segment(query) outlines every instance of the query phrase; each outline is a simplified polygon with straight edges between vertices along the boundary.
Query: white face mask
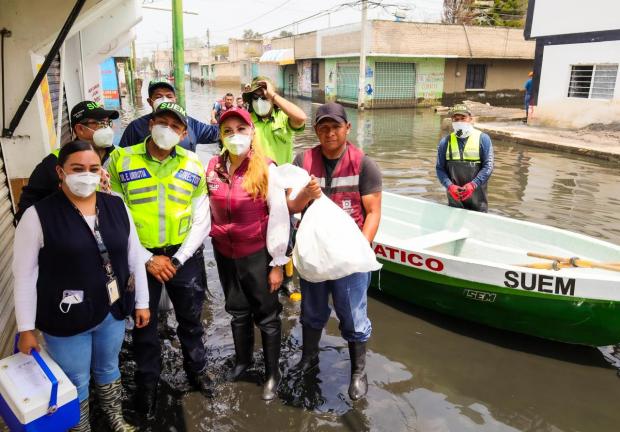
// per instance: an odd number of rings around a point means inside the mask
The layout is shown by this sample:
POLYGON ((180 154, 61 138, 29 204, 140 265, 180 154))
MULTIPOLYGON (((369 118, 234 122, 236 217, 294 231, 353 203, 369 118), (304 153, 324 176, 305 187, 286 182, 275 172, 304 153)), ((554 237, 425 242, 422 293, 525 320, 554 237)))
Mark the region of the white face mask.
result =
POLYGON ((231 154, 236 155, 240 155, 244 154, 249 150, 252 140, 252 136, 243 134, 235 134, 223 138, 223 145, 231 154))
POLYGON ((179 135, 167 126, 161 125, 154 125, 151 131, 152 137, 155 143, 160 149, 165 150, 170 150, 181 141, 179 135))
POLYGON ((80 197, 84 198, 88 197, 94 193, 100 183, 101 178, 100 174, 88 172, 80 173, 65 174, 65 182, 72 193, 80 197))
POLYGON ((272 102, 261 98, 252 101, 252 106, 255 113, 259 116, 265 116, 269 114, 273 107, 273 106, 272 102))
POLYGON ((175 101, 165 96, 163 96, 153 101, 153 111, 154 111, 158 108, 161 103, 168 102, 173 102, 175 101))
POLYGON ((114 134, 114 130, 110 127, 104 127, 106 128, 97 129, 94 133, 92 138, 95 145, 100 148, 105 148, 113 146, 114 134))
POLYGON ((461 138, 465 138, 468 137, 473 129, 473 125, 471 123, 467 122, 453 122, 452 125, 454 131, 457 137, 461 138))

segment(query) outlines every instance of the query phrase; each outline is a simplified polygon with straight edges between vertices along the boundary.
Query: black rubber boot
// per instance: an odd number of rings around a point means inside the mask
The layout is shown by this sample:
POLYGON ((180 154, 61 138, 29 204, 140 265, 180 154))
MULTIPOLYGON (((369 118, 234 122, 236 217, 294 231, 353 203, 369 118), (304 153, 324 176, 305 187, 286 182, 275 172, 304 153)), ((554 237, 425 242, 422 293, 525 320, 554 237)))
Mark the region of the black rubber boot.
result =
POLYGON ((254 343, 254 334, 252 322, 248 321, 249 322, 238 323, 232 322, 231 324, 236 356, 235 364, 228 377, 229 381, 235 381, 241 378, 250 365, 252 364, 254 343))
POLYGON ((348 342, 351 365, 351 379, 348 393, 351 399, 355 401, 365 396, 368 390, 367 376, 364 370, 365 369, 366 355, 366 342, 348 342))
POLYGON ((302 328, 302 355, 301 359, 291 370, 292 373, 305 375, 311 372, 317 368, 319 363, 319 342, 322 334, 322 330, 317 330, 304 325, 302 328))
POLYGON ((265 332, 261 332, 265 365, 265 382, 263 386, 263 390, 262 399, 267 401, 272 400, 277 397, 277 391, 281 376, 279 368, 280 347, 281 339, 281 331, 279 330, 273 334, 266 334, 265 332))
POLYGON ((214 397, 214 387, 213 380, 211 376, 206 369, 200 372, 191 372, 185 371, 190 385, 208 397, 214 397))
POLYGON ((138 383, 137 390, 135 396, 135 402, 136 410, 142 415, 147 418, 153 418, 156 412, 157 396, 157 391, 158 383, 151 384, 147 384, 149 385, 138 383))

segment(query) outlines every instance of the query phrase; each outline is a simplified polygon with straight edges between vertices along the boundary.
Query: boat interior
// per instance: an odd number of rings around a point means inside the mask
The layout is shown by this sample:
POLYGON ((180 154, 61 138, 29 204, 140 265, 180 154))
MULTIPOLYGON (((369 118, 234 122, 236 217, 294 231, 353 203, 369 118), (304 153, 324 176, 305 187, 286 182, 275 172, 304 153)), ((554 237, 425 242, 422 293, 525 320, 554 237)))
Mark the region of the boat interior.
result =
MULTIPOLYGON (((567 231, 499 216, 452 208, 433 202, 386 193, 383 199, 382 219, 377 239, 380 243, 411 251, 425 251, 505 265, 550 264, 554 261, 528 256, 528 252, 532 252, 566 258, 576 257, 599 262, 620 262, 620 247, 615 245, 567 231)), ((609 273, 609 269, 581 268, 564 268, 565 272, 609 273)))

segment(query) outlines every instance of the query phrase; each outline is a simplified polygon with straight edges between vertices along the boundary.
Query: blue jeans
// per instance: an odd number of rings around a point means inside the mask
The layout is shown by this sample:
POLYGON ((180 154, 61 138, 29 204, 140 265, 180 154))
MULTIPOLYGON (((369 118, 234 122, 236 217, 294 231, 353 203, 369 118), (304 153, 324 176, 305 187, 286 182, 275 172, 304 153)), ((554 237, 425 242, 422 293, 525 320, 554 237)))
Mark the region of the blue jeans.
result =
POLYGON ((125 321, 116 319, 109 313, 102 322, 93 328, 77 335, 65 337, 58 337, 43 333, 47 351, 77 388, 78 396, 80 401, 86 400, 89 395, 89 383, 91 368, 93 373, 95 383, 100 385, 112 383, 120 378, 119 364, 119 356, 125 333, 125 321))
POLYGON ((372 327, 367 315, 367 292, 370 282, 371 273, 357 273, 338 279, 315 283, 300 279, 302 297, 301 312, 301 324, 317 330, 324 328, 330 316, 329 295, 331 293, 334 307, 340 323, 339 327, 343 338, 349 342, 365 342, 370 338, 372 327))

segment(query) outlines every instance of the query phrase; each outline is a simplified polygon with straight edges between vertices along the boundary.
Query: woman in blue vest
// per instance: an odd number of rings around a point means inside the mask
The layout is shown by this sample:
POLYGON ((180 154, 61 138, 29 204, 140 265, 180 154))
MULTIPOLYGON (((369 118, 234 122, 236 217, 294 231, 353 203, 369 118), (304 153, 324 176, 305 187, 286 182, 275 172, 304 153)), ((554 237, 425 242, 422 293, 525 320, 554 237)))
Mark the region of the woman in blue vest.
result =
POLYGON ((135 320, 138 327, 146 326, 150 318, 144 255, 133 222, 120 198, 96 191, 101 175, 101 160, 88 142, 73 141, 63 146, 58 156, 57 172, 61 182, 61 189, 27 209, 15 232, 13 271, 15 280, 14 291, 16 316, 19 334, 18 347, 23 354, 30 354, 32 349, 41 350, 33 330, 42 331, 46 349, 77 388, 80 405, 80 422, 72 431, 90 431, 88 402, 90 373, 92 369, 96 391, 101 405, 113 432, 123 432, 136 430, 123 420, 121 405, 122 390, 118 365, 118 359, 125 332, 125 317, 135 311, 135 320))

